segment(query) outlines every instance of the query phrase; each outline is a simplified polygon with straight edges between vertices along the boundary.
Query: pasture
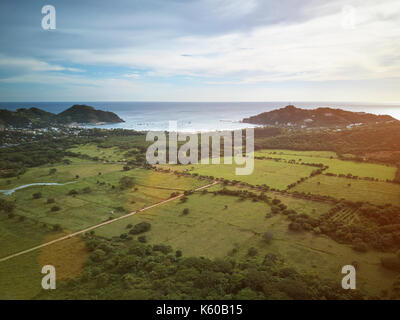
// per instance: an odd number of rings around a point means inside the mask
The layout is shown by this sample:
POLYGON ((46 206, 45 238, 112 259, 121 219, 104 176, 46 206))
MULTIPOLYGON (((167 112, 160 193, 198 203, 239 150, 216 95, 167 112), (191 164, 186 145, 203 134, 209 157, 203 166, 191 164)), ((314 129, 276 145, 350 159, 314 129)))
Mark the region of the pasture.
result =
POLYGON ((396 174, 397 168, 393 166, 372 163, 349 161, 351 160, 340 160, 334 152, 320 151, 302 151, 280 150, 262 150, 255 152, 255 157, 265 157, 280 158, 286 160, 295 160, 296 162, 313 163, 321 163, 329 168, 325 171, 326 173, 341 174, 345 175, 349 174, 360 177, 370 177, 385 181, 394 179, 396 174))
POLYGON ((288 230, 289 221, 285 215, 278 214, 266 219, 265 214, 271 211, 266 204, 247 200, 239 201, 236 197, 196 193, 188 197, 187 203, 174 202, 158 207, 96 230, 96 234, 107 237, 117 237, 122 233, 129 233, 128 224, 135 224, 145 221, 151 223, 151 230, 143 234, 151 244, 168 244, 177 250, 181 250, 185 256, 202 256, 212 258, 223 258, 229 256, 239 262, 250 263, 249 259, 262 260, 267 253, 274 253, 283 257, 288 265, 298 270, 311 274, 317 274, 323 278, 340 281, 342 266, 357 261, 360 267, 358 275, 358 286, 371 294, 380 294, 381 290, 387 289, 391 284, 393 273, 381 270, 379 264, 379 257, 386 255, 372 251, 363 254, 353 251, 350 246, 339 244, 324 236, 318 236, 308 232, 293 232, 288 230), (268 244, 263 241, 262 235, 267 231, 273 234, 273 240, 268 244), (249 248, 255 248, 257 252, 256 256, 251 259, 248 255, 249 248), (187 214, 182 214, 185 207, 189 210, 187 214))
POLYGON ((5 199, 15 201, 16 205, 15 213, 39 222, 51 225, 59 225, 68 232, 80 230, 84 228, 127 213, 169 198, 172 192, 181 192, 199 187, 207 183, 191 177, 179 177, 173 174, 159 173, 151 170, 139 169, 134 169, 127 171, 122 171, 122 165, 112 164, 103 164, 95 162, 85 162, 66 165, 47 166, 30 169, 18 179, 14 179, 12 185, 7 185, 7 189, 27 183, 44 182, 74 182, 60 186, 34 186, 19 190, 8 196, 2 195, 5 199), (122 190, 119 186, 119 180, 125 176, 133 178, 135 183, 134 187, 122 190), (57 173, 50 175, 49 173, 49 168, 57 168, 57 173), (41 197, 36 199, 32 196, 36 193, 40 193, 41 197), (56 211, 51 210, 56 206, 60 209, 56 211), (48 203, 48 199, 52 199, 52 203, 48 203))
POLYGON ((73 152, 79 154, 86 155, 92 158, 96 157, 100 160, 106 162, 118 162, 126 160, 124 155, 126 151, 122 151, 117 147, 105 148, 101 148, 93 143, 91 144, 87 144, 79 145, 76 147, 70 149, 67 151, 73 152))
POLYGON ((298 185, 290 191, 295 191, 307 193, 334 197, 337 199, 344 199, 356 202, 369 202, 373 204, 380 205, 391 204, 395 206, 400 206, 400 185, 392 183, 369 181, 348 179, 346 178, 332 177, 324 175, 319 175, 308 180, 298 185))
POLYGON ((315 168, 308 166, 298 165, 279 162, 272 160, 257 160, 256 158, 254 165, 254 170, 252 174, 248 175, 236 175, 237 164, 224 164, 222 160, 220 164, 206 164, 184 165, 180 165, 160 166, 163 167, 167 167, 173 170, 182 171, 187 170, 191 173, 206 176, 212 176, 216 178, 221 178, 230 180, 234 180, 247 183, 253 185, 261 185, 265 184, 270 187, 281 190, 286 189, 288 185, 297 181, 303 177, 308 177, 315 168))

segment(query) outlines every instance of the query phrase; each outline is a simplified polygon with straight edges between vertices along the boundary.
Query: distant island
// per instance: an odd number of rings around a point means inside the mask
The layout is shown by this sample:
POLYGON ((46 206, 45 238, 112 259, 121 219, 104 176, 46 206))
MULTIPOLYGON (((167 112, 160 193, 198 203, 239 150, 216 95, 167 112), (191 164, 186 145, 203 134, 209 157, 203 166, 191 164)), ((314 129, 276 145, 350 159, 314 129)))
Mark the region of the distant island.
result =
POLYGON ((85 105, 73 105, 73 106, 58 114, 54 114, 50 112, 47 112, 37 108, 22 108, 12 111, 4 109, 0 110, 0 126, 3 127, 26 128, 43 128, 52 126, 78 124, 78 125, 87 124, 95 125, 97 124, 120 123, 125 121, 119 117, 119 116, 112 112, 97 110, 94 107, 85 105))
POLYGON ((394 122, 400 122, 389 115, 377 115, 361 112, 354 112, 324 107, 313 109, 301 109, 291 105, 289 105, 284 108, 262 113, 245 119, 241 122, 247 123, 272 126, 276 126, 299 127, 303 128, 310 127, 342 127, 366 124, 370 124, 394 122))

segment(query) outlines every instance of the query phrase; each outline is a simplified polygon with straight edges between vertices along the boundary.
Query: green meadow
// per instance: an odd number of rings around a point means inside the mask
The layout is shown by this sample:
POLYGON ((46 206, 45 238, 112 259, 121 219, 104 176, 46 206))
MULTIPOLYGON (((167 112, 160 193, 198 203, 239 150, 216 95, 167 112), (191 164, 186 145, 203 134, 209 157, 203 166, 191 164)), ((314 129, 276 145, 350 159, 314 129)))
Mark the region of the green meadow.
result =
POLYGON ((236 175, 236 168, 239 167, 235 164, 224 164, 221 158, 221 164, 207 164, 185 165, 176 165, 166 166, 173 170, 180 171, 187 171, 194 174, 239 181, 254 185, 261 185, 265 184, 270 187, 281 190, 286 189, 288 185, 295 182, 304 177, 308 177, 315 168, 308 166, 291 164, 279 162, 272 160, 254 160, 254 172, 249 175, 236 175))
POLYGON ((319 236, 304 232, 296 233, 288 230, 289 221, 286 216, 279 214, 266 219, 266 214, 270 212, 269 206, 264 203, 254 202, 249 200, 241 201, 236 197, 207 194, 196 194, 189 196, 187 203, 182 203, 175 201, 164 206, 158 207, 96 230, 96 234, 106 237, 118 237, 121 233, 129 233, 128 224, 136 224, 144 221, 151 223, 151 230, 144 234, 149 242, 154 244, 161 243, 170 245, 174 248, 182 251, 185 256, 202 256, 210 258, 222 258, 230 256, 239 262, 245 261, 250 248, 256 248, 259 260, 269 253, 278 254, 283 257, 289 266, 310 274, 317 274, 322 277, 339 281, 341 277, 341 266, 357 261, 360 267, 360 272, 358 276, 359 286, 372 294, 380 294, 380 290, 385 290, 390 286, 394 273, 382 272, 379 262, 380 257, 386 255, 373 251, 364 254, 355 252, 350 246, 339 244, 324 236, 319 236), (273 238, 270 244, 263 242, 262 235, 267 231, 273 233, 273 238), (190 211, 186 214, 182 214, 185 207, 190 211))
POLYGON ((101 148, 95 144, 91 143, 92 144, 86 144, 75 147, 68 150, 68 151, 83 155, 86 155, 93 158, 95 157, 100 158, 98 159, 102 161, 115 162, 124 161, 126 160, 125 156, 125 152, 116 147, 106 148, 101 148))
MULTIPOLYGON (((294 197, 289 194, 285 195, 277 192, 268 192, 265 194, 271 198, 269 199, 278 199, 287 206, 289 210, 293 210, 300 214, 306 214, 312 216, 318 216, 322 214, 327 212, 333 206, 330 204, 325 202, 311 201, 299 198, 294 197)), ((231 190, 246 190, 253 193, 259 195, 263 192, 255 188, 244 187, 238 186, 225 186, 221 184, 218 184, 206 189, 210 192, 219 191, 224 189, 231 190)))
POLYGON ((255 157, 263 157, 280 158, 286 160, 294 160, 298 162, 311 163, 321 163, 324 165, 329 167, 325 173, 342 174, 346 175, 350 173, 354 176, 363 177, 372 177, 381 180, 393 180, 396 174, 397 168, 393 166, 370 163, 357 162, 348 160, 340 160, 334 152, 320 151, 304 151, 276 150, 263 150, 255 152, 255 157))
POLYGON ((381 182, 350 179, 323 175, 319 175, 308 180, 300 184, 291 190, 301 192, 329 196, 339 199, 344 199, 356 202, 368 202, 379 205, 391 204, 395 206, 400 206, 400 184, 381 182))
POLYGON ((59 186, 33 186, 15 191, 11 196, 1 195, 5 199, 15 201, 16 205, 15 214, 24 216, 41 223, 53 225, 59 225, 64 229, 70 231, 76 231, 104 221, 130 212, 169 198, 172 192, 181 192, 199 187, 207 183, 190 177, 179 177, 173 174, 164 174, 149 170, 141 169, 134 169, 124 172, 121 164, 104 164, 91 161, 85 161, 68 165, 45 166, 30 169, 18 179, 14 178, 9 186, 4 178, 0 183, 6 189, 30 183, 43 182, 71 183, 59 186), (135 187, 122 190, 119 187, 119 180, 125 176, 134 178, 135 187), (57 170, 55 174, 48 174, 51 167, 57 170), (41 197, 36 199, 32 196, 36 193, 40 193, 41 197), (58 211, 51 211, 54 206, 60 207, 58 211), (71 195, 71 191, 76 191, 75 195, 71 195), (48 203, 48 199, 52 199, 52 203, 48 203))
MULTIPOLYGON (((99 161, 67 157, 68 163, 60 163, 31 168, 18 177, 0 179, 0 190, 7 190, 26 184, 41 182, 53 182, 65 184, 58 186, 34 186, 19 190, 8 196, 4 195, 0 197, 15 202, 14 217, 0 216, 0 258, 41 244, 71 232, 77 231, 126 214, 170 198, 172 194, 193 190, 210 183, 212 179, 200 179, 194 175, 177 175, 176 171, 248 183, 251 186, 218 184, 208 188, 206 192, 196 192, 188 196, 186 201, 175 200, 96 229, 94 234, 110 239, 122 239, 130 235, 128 226, 143 222, 150 222, 151 230, 143 234, 148 244, 169 244, 176 250, 181 250, 184 256, 201 256, 211 258, 231 258, 240 263, 247 261, 249 249, 256 251, 255 259, 261 261, 266 254, 272 253, 284 257, 286 265, 307 274, 338 281, 342 278, 341 267, 356 261, 358 265, 358 287, 373 295, 380 295, 383 290, 389 290, 395 276, 394 272, 383 270, 380 264, 380 258, 392 254, 369 250, 363 253, 354 251, 350 245, 341 244, 325 236, 303 231, 295 232, 289 230, 290 219, 283 214, 272 214, 270 204, 226 195, 213 195, 213 191, 230 190, 245 190, 260 195, 262 191, 257 186, 266 185, 281 191, 302 178, 308 178, 289 191, 332 196, 333 198, 384 204, 400 205, 400 185, 392 183, 350 179, 320 175, 309 178, 316 167, 272 160, 255 160, 254 172, 247 176, 235 175, 236 164, 202 165, 168 165, 159 167, 172 169, 168 172, 137 168, 124 170, 126 150, 112 144, 130 144, 128 139, 113 142, 107 149, 94 144, 79 145, 69 150, 99 161), (134 178, 134 186, 122 190, 119 184, 122 177, 134 178), (272 241, 268 244, 262 239, 265 232, 272 233, 272 241), (40 197, 34 198, 35 193, 40 193, 40 197)), ((40 265, 51 264, 56 265, 62 281, 77 278, 83 273, 89 252, 79 236, 50 246, 0 263, 0 280, 0 299, 31 299, 41 292, 40 283, 40 265)), ((360 177, 373 177, 381 180, 392 179, 395 171, 393 167, 375 164, 339 160, 335 153, 314 151, 262 150, 255 155, 309 163, 322 163, 330 167, 326 172, 356 175, 360 177)), ((334 206, 330 203, 297 198, 291 193, 269 191, 265 193, 270 199, 278 199, 289 209, 315 218, 327 212, 334 206)))

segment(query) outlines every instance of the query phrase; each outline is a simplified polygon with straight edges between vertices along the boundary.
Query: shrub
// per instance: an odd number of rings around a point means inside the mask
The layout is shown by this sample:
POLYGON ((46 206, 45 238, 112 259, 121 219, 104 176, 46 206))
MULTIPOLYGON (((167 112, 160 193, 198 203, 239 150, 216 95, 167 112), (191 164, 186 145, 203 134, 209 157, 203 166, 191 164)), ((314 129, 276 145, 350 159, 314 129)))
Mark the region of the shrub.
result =
POLYGON ((53 206, 51 209, 52 212, 56 212, 61 210, 62 209, 58 206, 53 206))
POLYGON ((72 195, 73 196, 78 195, 78 192, 77 191, 73 189, 74 190, 70 190, 68 193, 68 195, 72 195))
POLYGON ((47 204, 51 204, 55 203, 55 199, 53 198, 48 198, 47 200, 47 204))
POLYGON ((132 188, 135 184, 135 179, 133 177, 125 176, 119 180, 119 184, 121 189, 125 189, 132 188))
POLYGON ((2 199, 0 199, 0 212, 8 213, 12 213, 14 211, 15 207, 15 203, 13 202, 2 199))
POLYGON ((156 245, 154 245, 153 248, 154 251, 158 251, 163 253, 164 254, 168 254, 168 253, 172 252, 172 247, 168 245, 160 244, 156 245))
POLYGON ((300 224, 295 222, 291 222, 293 223, 290 223, 288 227, 290 229, 288 230, 297 231, 301 231, 302 229, 300 224))
POLYGON ((185 215, 189 214, 189 210, 190 209, 186 208, 184 209, 182 214, 185 215))
POLYGON ((151 228, 151 224, 147 222, 142 222, 137 224, 130 230, 130 232, 129 233, 134 235, 137 234, 143 233, 149 231, 151 228))
POLYGON ((82 191, 82 193, 86 193, 86 194, 91 192, 92 191, 90 187, 85 187, 82 191))
POLYGON ((352 248, 353 248, 353 250, 360 252, 366 252, 368 250, 366 245, 365 243, 361 241, 359 241, 355 242, 355 243, 352 248))
POLYGON ((122 207, 120 206, 121 207, 117 207, 115 208, 116 212, 123 213, 127 211, 122 207))
POLYGON ((35 193, 33 195, 33 199, 40 199, 42 197, 42 193, 40 192, 35 193))
POLYGON ((138 239, 138 241, 142 243, 146 243, 147 241, 147 240, 146 236, 142 235, 144 236, 139 236, 138 239))
POLYGON ((266 232, 263 234, 263 238, 264 242, 267 242, 265 243, 269 244, 273 238, 273 233, 271 232, 266 232))
POLYGON ((258 253, 257 249, 253 247, 252 247, 248 249, 247 255, 251 257, 253 257, 257 255, 258 253))

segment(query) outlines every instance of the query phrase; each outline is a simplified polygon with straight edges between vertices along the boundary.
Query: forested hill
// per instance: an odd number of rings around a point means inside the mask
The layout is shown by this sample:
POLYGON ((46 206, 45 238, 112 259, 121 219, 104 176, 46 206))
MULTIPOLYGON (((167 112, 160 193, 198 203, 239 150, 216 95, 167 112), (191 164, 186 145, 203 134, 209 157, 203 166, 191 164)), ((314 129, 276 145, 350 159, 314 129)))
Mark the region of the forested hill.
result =
POLYGON ((0 110, 0 126, 3 127, 26 128, 43 128, 62 124, 67 125, 72 123, 85 124, 114 123, 125 122, 119 116, 112 112, 102 111, 86 105, 73 105, 72 107, 58 114, 54 114, 37 108, 32 108, 28 109, 24 108, 17 109, 16 111, 4 110, 6 109, 0 110))
POLYGON ((125 122, 121 118, 114 113, 100 110, 96 110, 96 109, 90 106, 82 105, 75 105, 57 115, 58 121, 66 123, 92 123, 90 124, 97 123, 114 123, 125 122))
POLYGON ((386 115, 377 115, 360 112, 352 112, 339 109, 327 108, 309 109, 311 110, 297 108, 294 106, 290 105, 283 108, 264 113, 243 119, 243 122, 257 124, 278 126, 313 127, 343 127, 351 125, 368 124, 395 122, 400 122, 393 117, 386 115))

